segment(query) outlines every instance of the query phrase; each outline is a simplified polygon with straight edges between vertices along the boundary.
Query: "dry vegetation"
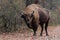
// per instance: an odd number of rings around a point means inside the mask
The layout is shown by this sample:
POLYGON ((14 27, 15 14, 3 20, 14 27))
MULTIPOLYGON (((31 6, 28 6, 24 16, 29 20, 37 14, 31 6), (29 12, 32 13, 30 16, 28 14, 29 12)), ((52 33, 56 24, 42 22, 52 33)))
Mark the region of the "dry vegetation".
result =
POLYGON ((0 40, 60 40, 60 35, 59 37, 60 33, 60 30, 59 32, 60 28, 59 26, 49 26, 48 29, 49 36, 46 36, 44 31, 43 33, 43 36, 38 35, 40 34, 40 28, 38 28, 37 32, 37 36, 33 36, 32 37, 33 33, 32 31, 28 29, 29 30, 25 29, 23 30, 22 28, 20 31, 9 33, 1 33, 0 36, 0 40), (22 31, 21 32, 21 30, 22 30, 22 31))
MULTIPOLYGON (((24 20, 21 18, 19 13, 21 13, 21 10, 23 10, 25 7, 27 3, 33 3, 34 2, 34 0, 33 1, 29 1, 29 0, 28 1, 27 0, 24 1, 24 0, 0 0, 0 28, 4 29, 5 30, 7 29, 7 30, 12 31, 16 30, 16 29, 20 28, 22 25, 25 25, 24 20), (5 23, 5 22, 7 27, 4 27, 5 23), (6 28, 6 29, 3 28, 6 28), (26 2, 28 2, 26 3, 26 2), (2 16, 3 15, 3 17, 2 16), (3 17, 5 17, 3 18, 3 17), (17 26, 19 26, 17 27, 17 26), (4 16, 5 15, 5 16, 4 16)), ((59 10, 60 10, 60 5, 57 5, 57 4, 59 1, 57 1, 57 2, 56 1, 41 1, 41 0, 39 0, 39 2, 41 6, 42 4, 45 5, 45 8, 47 8, 50 11, 50 16, 51 16, 50 22, 49 25, 59 25, 60 24, 60 13, 59 10), (44 4, 45 2, 47 3, 47 5, 46 4, 44 4), (52 9, 49 8, 52 7, 52 9), (51 2, 53 2, 52 4, 51 2), (52 5, 54 5, 52 6, 52 5), (55 3, 56 2, 56 3, 55 3), (56 4, 56 5, 55 4, 56 4), (54 7, 53 6, 54 6, 54 7)))

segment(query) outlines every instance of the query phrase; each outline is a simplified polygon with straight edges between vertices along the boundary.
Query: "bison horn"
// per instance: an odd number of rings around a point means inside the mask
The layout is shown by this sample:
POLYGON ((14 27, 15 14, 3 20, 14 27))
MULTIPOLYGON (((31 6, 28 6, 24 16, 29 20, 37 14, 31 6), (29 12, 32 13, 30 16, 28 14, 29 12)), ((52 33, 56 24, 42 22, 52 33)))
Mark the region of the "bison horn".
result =
POLYGON ((19 14, 24 15, 25 11, 21 10, 21 13, 19 14))

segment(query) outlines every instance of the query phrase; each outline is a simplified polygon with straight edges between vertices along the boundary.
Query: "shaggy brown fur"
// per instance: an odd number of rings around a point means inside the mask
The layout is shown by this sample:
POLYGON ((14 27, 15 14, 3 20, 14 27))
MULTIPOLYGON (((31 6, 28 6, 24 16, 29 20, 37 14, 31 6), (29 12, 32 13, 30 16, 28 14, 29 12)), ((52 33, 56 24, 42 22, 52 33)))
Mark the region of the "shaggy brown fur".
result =
POLYGON ((22 16, 24 19, 29 28, 33 29, 34 33, 35 36, 36 34, 36 32, 39 24, 40 24, 42 29, 41 30, 41 34, 40 34, 42 37, 43 27, 44 23, 45 25, 46 36, 47 35, 48 35, 47 31, 48 23, 50 17, 49 16, 49 11, 41 7, 40 5, 36 4, 32 4, 28 6, 24 9, 23 16, 22 16))

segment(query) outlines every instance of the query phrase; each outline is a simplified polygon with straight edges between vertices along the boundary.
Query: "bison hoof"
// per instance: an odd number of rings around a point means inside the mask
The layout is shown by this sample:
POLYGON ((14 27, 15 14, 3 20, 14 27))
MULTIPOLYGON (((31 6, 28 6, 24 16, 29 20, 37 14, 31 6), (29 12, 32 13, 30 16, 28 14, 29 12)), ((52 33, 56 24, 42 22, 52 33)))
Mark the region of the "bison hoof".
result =
POLYGON ((42 33, 39 35, 42 36, 42 33))
POLYGON ((49 36, 47 33, 46 36, 49 36))
POLYGON ((42 34, 39 35, 42 36, 42 34))
POLYGON ((33 36, 36 36, 36 34, 33 34, 33 36))

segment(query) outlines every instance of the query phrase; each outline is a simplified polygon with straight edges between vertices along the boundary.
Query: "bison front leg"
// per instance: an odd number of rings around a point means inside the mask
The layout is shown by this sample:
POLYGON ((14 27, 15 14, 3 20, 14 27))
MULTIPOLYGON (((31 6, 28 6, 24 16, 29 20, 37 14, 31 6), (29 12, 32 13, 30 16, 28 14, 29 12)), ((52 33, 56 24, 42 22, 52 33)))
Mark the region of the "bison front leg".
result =
POLYGON ((36 24, 33 24, 33 29, 34 33, 33 36, 36 36, 36 32, 38 27, 36 24))
POLYGON ((37 27, 34 27, 33 30, 34 32, 33 36, 36 36, 37 27))

